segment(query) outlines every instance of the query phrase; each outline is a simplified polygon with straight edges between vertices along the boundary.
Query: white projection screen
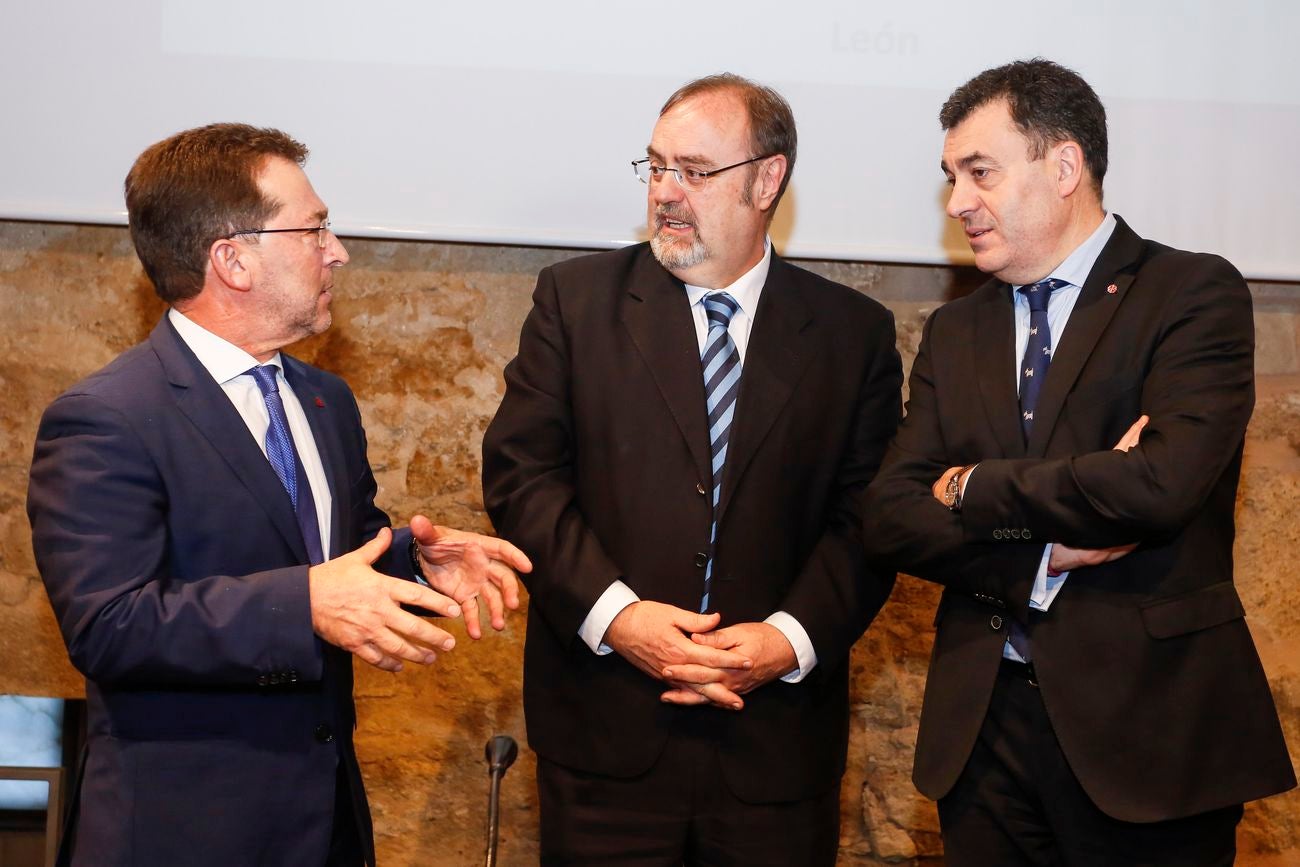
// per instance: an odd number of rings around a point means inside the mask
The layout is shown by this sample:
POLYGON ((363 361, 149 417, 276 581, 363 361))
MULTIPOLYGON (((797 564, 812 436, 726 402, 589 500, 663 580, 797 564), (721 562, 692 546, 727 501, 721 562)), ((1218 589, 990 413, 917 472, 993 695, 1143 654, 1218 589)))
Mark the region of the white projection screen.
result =
POLYGON ((1300 280, 1300 187, 1295 168, 1300 129, 1300 4, 1290 0, 1097 2, 790 2, 707 0, 685 5, 552 0, 546 3, 445 3, 434 0, 224 0, 118 0, 113 3, 5 0, 0 35, 4 122, 0 143, 0 218, 124 223, 120 183, 138 151, 176 130, 213 121, 237 120, 283 128, 313 149, 308 171, 343 235, 599 248, 623 245, 643 237, 644 193, 628 163, 643 154, 658 108, 676 85, 703 74, 731 70, 778 87, 793 104, 800 131, 799 165, 772 236, 790 256, 916 263, 969 263, 965 242, 944 215, 937 111, 951 89, 986 67, 1039 54, 1075 68, 1097 88, 1109 110, 1111 151, 1105 203, 1143 234, 1183 248, 1223 253, 1253 279, 1300 280))

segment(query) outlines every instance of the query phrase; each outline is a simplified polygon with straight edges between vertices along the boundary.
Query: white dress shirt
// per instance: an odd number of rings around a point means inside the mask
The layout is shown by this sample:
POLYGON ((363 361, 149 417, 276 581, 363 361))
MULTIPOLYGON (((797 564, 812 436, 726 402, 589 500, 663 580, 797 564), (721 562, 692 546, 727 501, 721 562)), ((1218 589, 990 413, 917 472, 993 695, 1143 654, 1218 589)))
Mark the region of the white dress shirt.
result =
MULTIPOLYGON (((703 352, 709 329, 707 313, 702 300, 710 292, 725 291, 737 301, 738 309, 729 322, 728 332, 736 346, 743 368, 749 337, 761 294, 766 281, 771 259, 771 240, 766 238, 764 255, 756 265, 730 285, 719 290, 689 285, 685 286, 695 327, 699 353, 703 352)), ((641 600, 634 591, 619 579, 611 584, 597 601, 579 628, 579 636, 596 654, 605 655, 613 650, 602 641, 610 623, 626 606, 641 600)), ((816 654, 806 631, 796 619, 785 611, 776 611, 764 621, 781 631, 794 649, 798 667, 780 679, 789 682, 798 682, 808 675, 817 663, 816 654)))
MULTIPOLYGON (((259 448, 266 454, 265 440, 270 421, 263 397, 255 379, 248 371, 260 362, 242 349, 200 326, 173 308, 167 315, 182 339, 225 393, 244 422, 259 448)), ((329 558, 332 497, 318 449, 301 405, 284 375, 282 361, 278 352, 266 363, 277 366, 276 377, 290 431, 310 487, 320 530, 321 551, 329 558)))

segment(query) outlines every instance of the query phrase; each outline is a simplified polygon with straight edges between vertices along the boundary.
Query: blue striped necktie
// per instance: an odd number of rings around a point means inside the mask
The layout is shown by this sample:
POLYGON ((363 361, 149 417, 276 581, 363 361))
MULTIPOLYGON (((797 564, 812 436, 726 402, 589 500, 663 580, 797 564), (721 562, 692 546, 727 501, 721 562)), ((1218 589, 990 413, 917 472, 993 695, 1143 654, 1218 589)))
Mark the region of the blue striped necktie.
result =
POLYGON ((704 381, 712 457, 712 501, 713 516, 710 535, 710 554, 706 565, 704 589, 700 608, 701 614, 708 611, 714 561, 713 550, 716 541, 717 515, 730 431, 741 377, 741 365, 738 351, 728 331, 730 320, 740 307, 734 298, 725 292, 714 292, 706 295, 703 300, 709 327, 701 359, 704 381))
POLYGON ((276 365, 258 365, 246 372, 253 375, 261 392, 270 420, 265 439, 267 458, 289 495, 308 554, 311 566, 323 562, 319 525, 310 486, 296 450, 283 405, 276 376, 278 369, 276 365))

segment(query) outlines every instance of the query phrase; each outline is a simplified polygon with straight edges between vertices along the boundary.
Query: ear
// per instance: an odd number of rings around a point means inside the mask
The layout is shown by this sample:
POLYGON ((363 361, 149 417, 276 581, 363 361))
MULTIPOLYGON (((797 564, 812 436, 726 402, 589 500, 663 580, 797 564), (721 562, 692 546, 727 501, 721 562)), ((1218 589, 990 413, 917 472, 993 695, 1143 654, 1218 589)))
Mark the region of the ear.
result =
POLYGON ((1074 194, 1084 180, 1086 169, 1081 146, 1076 142, 1068 140, 1053 146, 1053 164, 1056 169, 1056 181, 1059 195, 1063 198, 1068 198, 1074 194))
POLYGON ((787 172, 788 164, 785 155, 776 155, 762 162, 752 190, 752 199, 756 208, 765 212, 771 208, 787 172))
POLYGON ((208 272, 222 284, 235 291, 247 292, 252 288, 252 276, 249 266, 251 262, 251 254, 245 245, 233 239, 223 238, 213 242, 208 252, 208 272))

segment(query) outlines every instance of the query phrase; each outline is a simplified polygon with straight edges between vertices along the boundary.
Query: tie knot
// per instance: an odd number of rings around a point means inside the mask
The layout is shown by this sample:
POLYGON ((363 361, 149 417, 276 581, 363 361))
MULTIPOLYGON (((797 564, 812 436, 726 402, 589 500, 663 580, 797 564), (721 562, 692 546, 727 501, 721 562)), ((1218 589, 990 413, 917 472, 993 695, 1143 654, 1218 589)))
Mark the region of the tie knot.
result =
POLYGON ((1052 292, 1068 284, 1063 280, 1052 278, 1021 287, 1018 291, 1026 297, 1029 303, 1031 312, 1041 312, 1047 310, 1049 298, 1052 292))
POLYGON ((270 394, 278 393, 278 386, 276 375, 279 368, 275 365, 257 365, 246 372, 253 375, 264 397, 270 394))
POLYGON ((739 308, 738 302, 726 292, 715 292, 705 295, 703 301, 711 329, 717 324, 724 328, 728 327, 732 317, 739 308))

